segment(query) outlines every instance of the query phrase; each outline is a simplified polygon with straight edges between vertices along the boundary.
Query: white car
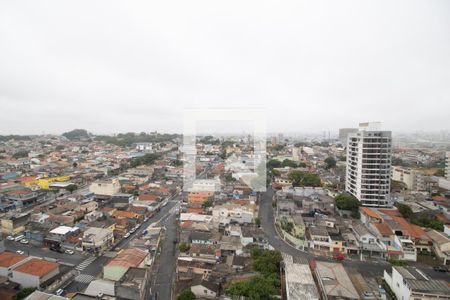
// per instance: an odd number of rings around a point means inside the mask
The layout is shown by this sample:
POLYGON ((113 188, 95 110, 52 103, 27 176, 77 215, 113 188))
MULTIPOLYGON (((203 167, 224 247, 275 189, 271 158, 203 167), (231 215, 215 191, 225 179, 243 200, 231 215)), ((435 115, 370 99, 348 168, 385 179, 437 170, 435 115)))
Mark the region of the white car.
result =
POLYGON ((16 253, 20 255, 24 255, 25 254, 24 251, 20 250, 17 250, 16 253))
POLYGON ((132 229, 131 229, 129 233, 131 233, 131 234, 135 232, 137 230, 134 228, 132 229))
POLYGON ((25 239, 21 239, 20 242, 20 243, 24 244, 28 244, 29 242, 29 241, 25 239))
POLYGON ((58 296, 61 296, 64 292, 64 290, 63 289, 59 289, 54 293, 58 296))
POLYGON ((14 237, 10 235, 9 236, 8 235, 6 239, 10 241, 14 241, 14 237))
POLYGON ((124 238, 126 238, 130 237, 131 233, 130 235, 130 232, 127 232, 124 236, 124 238))
POLYGON ((74 253, 74 251, 72 250, 66 250, 65 253, 71 255, 75 254, 74 253))

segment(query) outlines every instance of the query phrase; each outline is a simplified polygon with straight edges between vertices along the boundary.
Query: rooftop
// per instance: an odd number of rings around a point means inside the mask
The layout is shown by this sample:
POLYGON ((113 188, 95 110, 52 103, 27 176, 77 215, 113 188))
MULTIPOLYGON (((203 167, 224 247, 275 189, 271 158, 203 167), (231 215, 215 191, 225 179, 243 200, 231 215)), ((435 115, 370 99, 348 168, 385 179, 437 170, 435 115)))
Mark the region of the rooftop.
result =
POLYGON ((36 258, 34 258, 14 269, 14 271, 28 274, 41 277, 58 268, 60 266, 56 263, 36 258))
POLYGON ((21 261, 27 258, 27 256, 14 253, 10 252, 2 252, 4 253, 0 253, 0 267, 8 268, 8 267, 12 266, 21 261))

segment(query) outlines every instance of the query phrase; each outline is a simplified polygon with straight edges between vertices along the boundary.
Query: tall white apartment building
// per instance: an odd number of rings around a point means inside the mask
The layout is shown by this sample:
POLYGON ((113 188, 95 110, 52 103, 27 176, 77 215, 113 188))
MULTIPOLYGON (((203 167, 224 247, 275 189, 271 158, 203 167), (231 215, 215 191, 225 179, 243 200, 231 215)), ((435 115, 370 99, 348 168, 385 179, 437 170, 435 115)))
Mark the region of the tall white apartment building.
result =
POLYGON ((390 206, 390 187, 391 165, 391 147, 392 138, 391 131, 380 131, 380 123, 376 122, 370 123, 360 123, 358 132, 349 134, 347 141, 346 178, 346 191, 356 197, 364 206, 381 207, 385 207, 390 206))

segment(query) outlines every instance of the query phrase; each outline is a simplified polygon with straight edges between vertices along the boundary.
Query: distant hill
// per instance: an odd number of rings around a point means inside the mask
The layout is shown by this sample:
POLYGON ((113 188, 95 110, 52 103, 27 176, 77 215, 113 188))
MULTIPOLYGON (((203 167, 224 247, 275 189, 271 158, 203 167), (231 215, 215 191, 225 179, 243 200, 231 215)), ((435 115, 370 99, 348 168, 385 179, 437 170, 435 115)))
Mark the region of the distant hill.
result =
POLYGON ((90 137, 89 133, 84 129, 74 129, 74 130, 67 132, 63 133, 62 135, 67 138, 67 139, 72 140, 86 139, 90 137))

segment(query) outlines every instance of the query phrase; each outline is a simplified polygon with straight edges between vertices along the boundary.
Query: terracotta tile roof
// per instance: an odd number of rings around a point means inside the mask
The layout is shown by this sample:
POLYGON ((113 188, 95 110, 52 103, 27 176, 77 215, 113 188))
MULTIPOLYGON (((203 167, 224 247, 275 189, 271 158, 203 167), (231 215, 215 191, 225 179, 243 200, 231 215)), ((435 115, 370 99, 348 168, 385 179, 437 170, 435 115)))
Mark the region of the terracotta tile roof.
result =
POLYGON ((395 216, 400 217, 402 216, 400 212, 396 209, 378 209, 379 212, 389 216, 393 217, 395 216))
POLYGON ((148 254, 149 253, 145 251, 137 248, 128 248, 130 249, 126 249, 110 261, 106 266, 109 267, 117 266, 125 268, 136 267, 138 267, 142 262, 148 254))
POLYGON ((6 192, 7 195, 24 195, 32 193, 33 192, 27 189, 21 189, 19 190, 14 190, 6 192))
POLYGON ((426 234, 424 230, 419 226, 410 223, 405 219, 401 217, 393 217, 393 220, 402 226, 405 232, 410 236, 414 238, 421 239, 428 239, 426 234))
POLYGON ((203 213, 203 208, 197 208, 191 207, 187 209, 187 212, 190 213, 199 213, 199 214, 203 213))
POLYGON ((436 217, 437 219, 445 224, 450 224, 450 219, 447 218, 444 214, 440 213, 436 215, 436 217))
POLYGON ((365 214, 372 218, 381 219, 381 216, 375 211, 367 207, 360 207, 360 211, 365 214))
POLYGON ((385 223, 374 223, 374 225, 380 233, 381 235, 385 236, 389 236, 393 234, 392 229, 385 223))
POLYGON ((164 187, 159 187, 161 188, 157 189, 158 192, 163 193, 169 193, 170 190, 168 188, 164 187))
POLYGON ((135 213, 127 211, 114 211, 112 214, 113 217, 120 218, 127 218, 131 219, 136 218, 136 217, 135 213))
POLYGON ((245 205, 249 204, 249 200, 243 199, 234 199, 229 202, 239 205, 245 205))
POLYGON ((58 268, 59 265, 56 263, 44 260, 34 258, 30 260, 16 268, 13 270, 15 271, 41 277, 58 268))
POLYGON ((156 201, 158 198, 159 197, 153 194, 141 194, 138 199, 140 200, 138 201, 156 201))
POLYGON ((435 196, 431 198, 435 201, 445 201, 448 199, 444 196, 435 196))
POLYGON ((193 222, 194 221, 188 220, 183 222, 182 221, 181 227, 184 228, 188 228, 192 226, 193 222))
POLYGON ((7 268, 27 258, 27 256, 21 255, 15 253, 9 252, 2 252, 4 253, 0 253, 0 267, 4 267, 7 268))

